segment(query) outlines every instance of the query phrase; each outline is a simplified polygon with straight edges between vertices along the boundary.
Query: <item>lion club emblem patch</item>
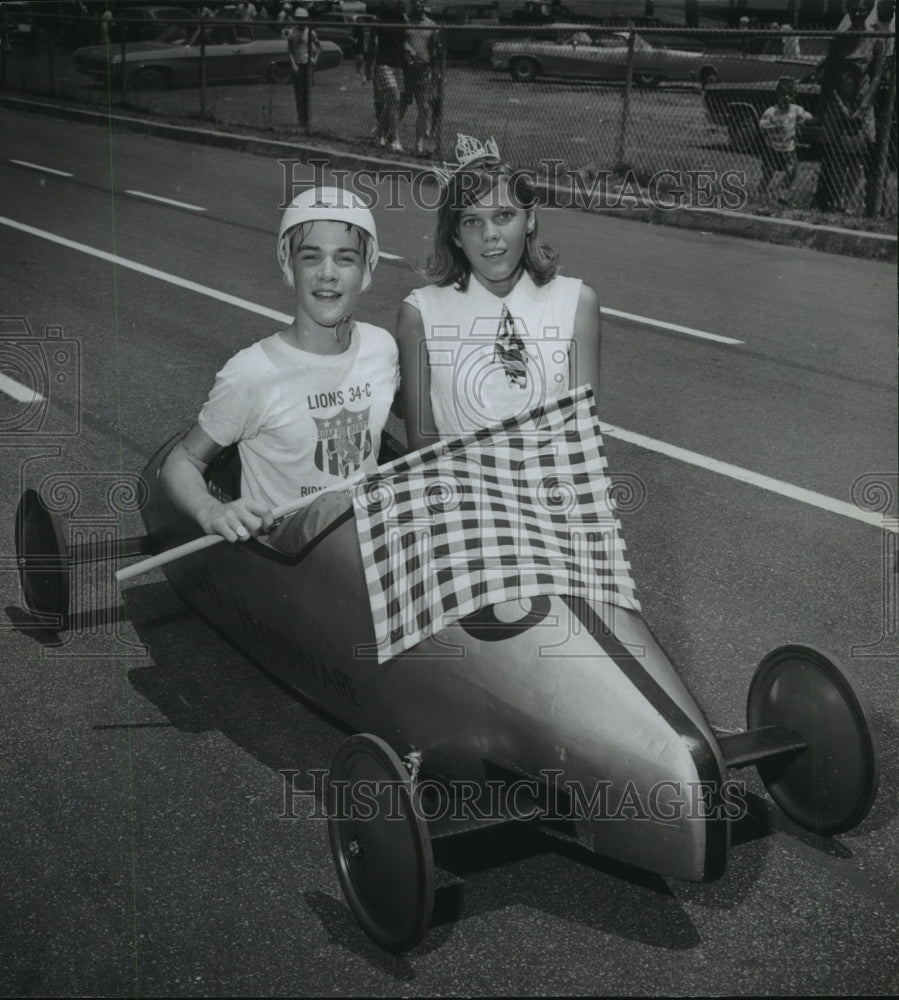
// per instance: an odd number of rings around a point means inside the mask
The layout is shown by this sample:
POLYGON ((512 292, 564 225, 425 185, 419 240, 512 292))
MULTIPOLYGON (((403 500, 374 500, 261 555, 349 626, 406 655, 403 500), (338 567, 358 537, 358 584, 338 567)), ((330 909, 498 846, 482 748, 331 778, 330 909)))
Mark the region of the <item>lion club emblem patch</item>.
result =
POLYGON ((335 416, 322 420, 314 418, 318 432, 318 442, 315 453, 315 464, 318 469, 330 475, 346 478, 357 472, 365 459, 372 452, 372 441, 369 426, 369 408, 356 412, 342 409, 335 416))

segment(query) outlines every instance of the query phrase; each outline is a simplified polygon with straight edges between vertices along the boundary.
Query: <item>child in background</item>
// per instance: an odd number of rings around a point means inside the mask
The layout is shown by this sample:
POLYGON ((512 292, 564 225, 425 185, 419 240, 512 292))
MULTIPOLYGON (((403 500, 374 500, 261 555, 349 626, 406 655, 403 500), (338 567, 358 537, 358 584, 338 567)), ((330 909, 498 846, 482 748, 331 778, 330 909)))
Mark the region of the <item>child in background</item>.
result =
POLYGON ((764 140, 762 152, 762 175, 758 192, 763 196, 767 195, 776 174, 783 171, 783 187, 788 190, 795 179, 798 165, 796 149, 796 139, 797 125, 812 121, 813 116, 792 100, 795 96, 795 82, 789 78, 781 78, 776 87, 776 103, 764 112, 759 122, 764 140))
POLYGON ((595 292, 579 280, 558 276, 558 256, 537 239, 536 193, 529 178, 501 161, 496 143, 458 135, 456 149, 459 162, 438 172, 446 185, 438 211, 434 248, 426 273, 435 283, 414 291, 403 301, 398 318, 398 337, 403 378, 403 398, 409 447, 415 450, 439 438, 456 437, 562 397, 570 389, 589 382, 597 393, 599 376, 600 314, 595 292))
MULTIPOLYGON (((220 534, 229 541, 244 540, 272 528, 272 509, 340 483, 353 475, 376 469, 380 438, 398 384, 397 345, 387 330, 352 320, 359 294, 369 286, 378 258, 377 232, 370 210, 349 191, 325 187, 311 189, 296 197, 283 214, 278 239, 278 258, 287 284, 295 289, 295 318, 289 327, 239 352, 222 369, 196 423, 167 458, 161 476, 175 503, 209 534, 220 534), (202 474, 221 449, 236 442, 241 460, 241 498, 225 504, 216 499, 208 491, 202 474)), ((351 503, 344 491, 324 495, 280 525, 268 541, 277 548, 295 553, 351 503)))

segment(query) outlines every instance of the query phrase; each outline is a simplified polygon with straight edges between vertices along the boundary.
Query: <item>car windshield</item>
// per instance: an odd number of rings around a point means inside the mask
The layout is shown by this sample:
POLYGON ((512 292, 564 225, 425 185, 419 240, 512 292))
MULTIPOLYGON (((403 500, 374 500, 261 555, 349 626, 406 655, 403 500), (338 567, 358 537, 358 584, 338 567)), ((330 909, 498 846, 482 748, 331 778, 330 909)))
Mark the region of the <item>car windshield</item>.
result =
POLYGON ((191 38, 196 32, 195 28, 185 25, 177 24, 179 25, 171 25, 162 32, 155 40, 156 42, 177 45, 184 45, 188 44, 191 38))

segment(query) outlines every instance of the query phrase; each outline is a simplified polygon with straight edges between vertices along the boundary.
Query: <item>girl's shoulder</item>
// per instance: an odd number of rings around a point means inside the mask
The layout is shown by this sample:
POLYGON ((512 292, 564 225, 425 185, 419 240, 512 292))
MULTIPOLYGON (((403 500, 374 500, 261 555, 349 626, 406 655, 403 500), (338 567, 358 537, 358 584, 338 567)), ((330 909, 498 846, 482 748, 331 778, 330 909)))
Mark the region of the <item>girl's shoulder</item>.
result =
POLYGON ((535 286, 535 295, 546 303, 551 303, 553 308, 569 306, 576 307, 584 284, 580 278, 567 277, 562 275, 556 275, 548 282, 539 286, 535 286))
POLYGON ((583 284, 582 279, 557 274, 548 282, 542 287, 546 289, 549 294, 566 295, 578 295, 583 284))

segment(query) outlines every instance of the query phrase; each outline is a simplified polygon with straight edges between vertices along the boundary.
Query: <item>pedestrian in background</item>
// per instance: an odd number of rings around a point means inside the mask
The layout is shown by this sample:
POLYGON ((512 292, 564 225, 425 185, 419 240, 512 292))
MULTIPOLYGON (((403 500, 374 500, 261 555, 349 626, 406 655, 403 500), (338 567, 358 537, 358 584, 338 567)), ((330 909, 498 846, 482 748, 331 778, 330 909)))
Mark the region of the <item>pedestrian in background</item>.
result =
POLYGON ((309 103, 309 89, 312 83, 314 63, 318 56, 320 44, 315 31, 305 23, 310 15, 303 7, 297 7, 293 14, 296 20, 288 35, 288 55, 291 66, 291 72, 296 104, 298 123, 303 128, 308 127, 309 103))
POLYGON ((401 97, 401 82, 405 58, 406 25, 407 21, 402 0, 385 0, 377 11, 377 22, 370 31, 368 49, 366 55, 364 81, 372 81, 378 143, 383 147, 388 146, 393 152, 402 152, 402 145, 399 139, 399 112, 401 97))
POLYGON ((858 0, 851 0, 849 32, 836 32, 831 41, 821 71, 821 91, 818 114, 824 133, 821 168, 813 203, 815 207, 825 211, 852 211, 866 166, 870 169, 875 134, 874 127, 873 101, 878 88, 883 66, 883 42, 865 29, 866 6, 858 0))
POLYGON ((783 185, 785 190, 789 189, 796 177, 798 166, 796 147, 797 126, 811 121, 813 116, 794 101, 795 95, 795 81, 791 78, 780 78, 776 88, 776 103, 764 112, 759 122, 764 141, 762 149, 762 173, 759 192, 764 196, 768 194, 776 173, 783 172, 783 185))
POLYGON ((800 41, 798 37, 794 34, 790 25, 784 24, 780 29, 783 36, 783 46, 782 53, 784 59, 801 59, 800 41))
POLYGON ((401 122, 408 108, 414 100, 417 110, 415 153, 422 156, 430 152, 434 127, 433 117, 435 104, 433 96, 434 87, 440 83, 441 54, 441 39, 435 23, 425 14, 424 0, 412 0, 408 27, 404 48, 403 86, 397 120, 401 122))

